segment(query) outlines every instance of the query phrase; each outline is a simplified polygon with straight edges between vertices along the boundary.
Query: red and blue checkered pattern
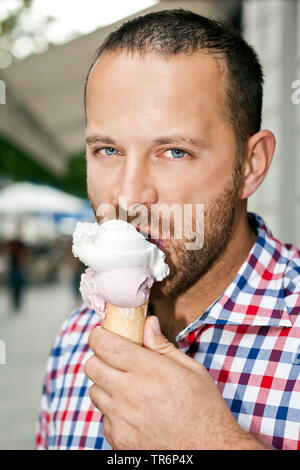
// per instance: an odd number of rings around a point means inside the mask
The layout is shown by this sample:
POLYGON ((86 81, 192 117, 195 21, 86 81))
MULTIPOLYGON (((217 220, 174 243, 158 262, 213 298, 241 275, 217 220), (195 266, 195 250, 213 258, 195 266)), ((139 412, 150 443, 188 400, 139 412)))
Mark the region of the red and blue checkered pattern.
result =
MULTIPOLYGON (((257 240, 233 281, 219 298, 194 322, 178 334, 177 341, 181 350, 205 366, 213 378, 232 413, 242 428, 256 436, 266 445, 279 449, 300 449, 300 349, 300 249, 292 244, 284 244, 274 238, 261 217, 253 213, 248 213, 249 222, 257 232, 257 240)), ((91 383, 84 373, 83 366, 92 353, 87 342, 90 331, 99 324, 99 318, 93 311, 83 306, 66 319, 55 342, 48 361, 41 402, 41 409, 37 426, 36 449, 111 449, 104 436, 101 420, 102 416, 89 400, 89 388, 91 383)))

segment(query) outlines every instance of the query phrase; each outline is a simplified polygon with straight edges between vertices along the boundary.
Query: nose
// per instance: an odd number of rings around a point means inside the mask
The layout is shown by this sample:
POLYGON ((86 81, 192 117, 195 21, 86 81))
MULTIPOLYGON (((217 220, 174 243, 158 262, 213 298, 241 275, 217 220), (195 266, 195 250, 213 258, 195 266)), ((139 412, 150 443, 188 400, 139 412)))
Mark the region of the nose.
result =
POLYGON ((120 197, 125 197, 127 202, 128 207, 143 204, 148 205, 157 203, 157 192, 155 186, 155 181, 151 169, 151 164, 146 158, 142 158, 137 155, 128 155, 124 161, 120 173, 119 183, 115 189, 114 196, 116 204, 120 202, 120 197))

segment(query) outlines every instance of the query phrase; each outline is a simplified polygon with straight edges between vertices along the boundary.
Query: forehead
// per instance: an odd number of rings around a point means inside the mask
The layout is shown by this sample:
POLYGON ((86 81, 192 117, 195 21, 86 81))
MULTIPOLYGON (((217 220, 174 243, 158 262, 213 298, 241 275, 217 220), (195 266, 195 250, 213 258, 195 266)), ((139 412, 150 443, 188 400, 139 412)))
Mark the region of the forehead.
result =
POLYGON ((169 56, 162 56, 156 53, 150 53, 143 55, 121 51, 122 52, 106 53, 98 59, 91 71, 87 86, 87 117, 93 118, 100 113, 125 112, 132 112, 141 113, 145 116, 154 111, 158 113, 165 113, 169 116, 175 113, 178 118, 187 116, 189 114, 197 116, 206 114, 218 116, 224 118, 225 110, 225 65, 224 60, 205 51, 200 51, 190 54, 181 54, 169 56))

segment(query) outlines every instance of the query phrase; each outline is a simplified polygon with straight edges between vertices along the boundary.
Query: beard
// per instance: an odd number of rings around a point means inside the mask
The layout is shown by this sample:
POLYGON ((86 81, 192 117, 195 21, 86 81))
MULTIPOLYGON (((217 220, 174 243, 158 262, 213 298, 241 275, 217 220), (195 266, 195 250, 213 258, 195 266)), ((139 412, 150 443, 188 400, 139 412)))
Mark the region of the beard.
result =
MULTIPOLYGON (((171 236, 164 251, 165 255, 165 262, 168 264, 170 271, 169 275, 162 281, 154 283, 151 289, 150 302, 154 300, 158 300, 165 297, 174 297, 179 295, 194 285, 212 266, 220 257, 225 250, 231 238, 235 216, 235 211, 238 194, 242 180, 242 165, 240 159, 236 159, 235 167, 230 180, 220 193, 215 199, 204 205, 204 237, 201 249, 195 250, 186 248, 186 244, 192 241, 186 237, 182 237, 182 239, 176 239, 171 236)), ((192 229, 194 234, 197 226, 195 216, 192 220, 192 229)), ((90 202, 96 217, 99 220, 96 214, 97 210, 89 194, 90 202)), ((174 234, 174 223, 170 219, 170 234, 174 234)), ((130 224, 134 218, 128 214, 127 220, 130 224)), ((165 221, 161 219, 160 226, 165 226, 165 221)), ((151 217, 147 225, 151 227, 151 217)), ((119 207, 117 207, 116 214, 119 214, 119 207)))

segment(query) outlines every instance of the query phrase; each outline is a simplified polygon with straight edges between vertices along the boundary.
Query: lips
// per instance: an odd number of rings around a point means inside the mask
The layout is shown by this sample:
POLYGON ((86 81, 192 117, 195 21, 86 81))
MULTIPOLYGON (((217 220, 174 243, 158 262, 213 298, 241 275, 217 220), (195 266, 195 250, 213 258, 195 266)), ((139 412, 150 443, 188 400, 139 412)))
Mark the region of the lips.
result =
POLYGON ((151 231, 146 230, 142 230, 139 228, 136 229, 147 239, 147 241, 157 246, 160 250, 165 251, 166 247, 166 240, 160 238, 155 236, 155 234, 151 234, 151 231))

